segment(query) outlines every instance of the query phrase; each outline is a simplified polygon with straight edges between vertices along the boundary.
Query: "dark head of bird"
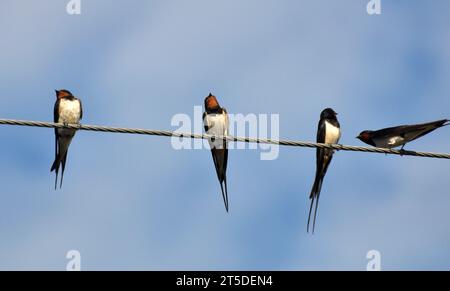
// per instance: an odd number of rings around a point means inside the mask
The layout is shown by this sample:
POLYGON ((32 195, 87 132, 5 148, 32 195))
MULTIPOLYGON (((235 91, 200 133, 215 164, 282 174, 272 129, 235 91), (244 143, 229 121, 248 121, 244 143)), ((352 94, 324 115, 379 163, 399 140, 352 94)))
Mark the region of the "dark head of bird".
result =
POLYGON ((363 131, 355 138, 357 138, 363 142, 366 143, 370 144, 371 137, 372 133, 372 131, 366 130, 364 131, 363 131))
POLYGON ((205 99, 204 104, 205 102, 205 110, 208 112, 212 112, 217 111, 220 107, 220 106, 215 96, 210 93, 205 99))
POLYGON ((334 120, 338 118, 336 118, 337 114, 334 110, 330 108, 325 108, 321 113, 321 119, 323 120, 327 119, 330 120, 334 120))
POLYGON ((59 90, 55 90, 56 95, 57 99, 60 99, 69 97, 73 97, 72 93, 70 91, 63 89, 59 90))

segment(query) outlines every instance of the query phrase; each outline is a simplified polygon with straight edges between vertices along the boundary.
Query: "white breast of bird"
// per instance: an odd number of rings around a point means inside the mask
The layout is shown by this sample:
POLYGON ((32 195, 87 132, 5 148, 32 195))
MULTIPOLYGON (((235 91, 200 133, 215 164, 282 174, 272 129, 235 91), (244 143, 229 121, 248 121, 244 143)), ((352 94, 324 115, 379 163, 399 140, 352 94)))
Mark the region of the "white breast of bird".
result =
POLYGON ((333 125, 327 121, 325 121, 325 143, 330 144, 337 144, 341 136, 341 133, 339 128, 333 125))
POLYGON ((387 139, 385 138, 378 139, 374 139, 374 141, 377 147, 384 148, 394 148, 404 144, 404 138, 403 138, 400 136, 394 136, 387 139))
MULTIPOLYGON (((228 133, 228 125, 226 120, 226 116, 223 114, 208 114, 205 118, 205 123, 209 128, 207 132, 207 134, 213 135, 226 136, 228 133)), ((223 140, 211 139, 209 139, 209 143, 211 148, 215 148, 220 149, 224 147, 224 143, 223 140)))
POLYGON ((59 118, 58 122, 61 123, 75 124, 79 123, 80 119, 80 111, 81 113, 80 102, 77 100, 67 100, 63 99, 60 101, 59 110, 59 118))

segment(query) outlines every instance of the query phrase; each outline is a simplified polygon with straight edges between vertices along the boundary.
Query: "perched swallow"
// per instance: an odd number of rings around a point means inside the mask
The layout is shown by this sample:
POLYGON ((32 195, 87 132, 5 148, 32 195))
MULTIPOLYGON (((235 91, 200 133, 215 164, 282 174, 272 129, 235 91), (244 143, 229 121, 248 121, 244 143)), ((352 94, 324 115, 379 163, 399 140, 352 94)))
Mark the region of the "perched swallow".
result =
MULTIPOLYGON (((316 171, 315 180, 310 195, 311 202, 310 207, 307 228, 307 232, 309 232, 309 228, 311 217, 311 212, 315 201, 315 205, 313 227, 312 232, 314 233, 318 204, 323 180, 333 156, 334 150, 322 148, 317 148, 316 153, 316 171)), ((333 144, 337 144, 341 136, 340 125, 337 119, 337 114, 332 108, 326 108, 321 112, 320 119, 318 126, 317 139, 317 143, 333 144)))
POLYGON ((408 143, 429 133, 440 127, 450 124, 448 119, 444 119, 436 121, 427 123, 412 125, 405 125, 394 127, 387 128, 375 131, 366 130, 360 133, 357 137, 359 139, 363 142, 372 146, 382 148, 394 148, 400 146, 404 147, 408 143))
MULTIPOLYGON (((56 94, 56 100, 54 108, 54 123, 71 124, 78 124, 82 118, 83 113, 81 101, 73 95, 67 90, 55 90, 56 94)), ((59 128, 55 128, 55 159, 51 168, 51 171, 55 171, 56 175, 55 182, 55 190, 57 187, 58 174, 61 164, 62 166, 62 172, 61 174, 60 189, 62 185, 68 149, 76 131, 75 129, 59 128)))
MULTIPOLYGON (((203 119, 205 131, 208 134, 219 136, 226 136, 228 133, 229 124, 228 115, 226 109, 220 106, 215 96, 210 93, 204 100, 205 107, 205 111, 203 114, 203 119)), ((210 146, 214 163, 219 181, 226 210, 228 213, 228 199, 226 173, 228 154, 227 144, 229 143, 226 140, 210 138, 208 141, 210 146)))

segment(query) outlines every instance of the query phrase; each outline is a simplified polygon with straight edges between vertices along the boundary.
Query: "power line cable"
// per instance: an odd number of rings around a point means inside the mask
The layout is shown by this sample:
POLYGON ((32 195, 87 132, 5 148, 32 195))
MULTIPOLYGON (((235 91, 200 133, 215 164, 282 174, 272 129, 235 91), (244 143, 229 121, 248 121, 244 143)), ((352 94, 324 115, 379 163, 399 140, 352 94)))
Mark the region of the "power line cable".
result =
POLYGON ((450 159, 450 154, 444 153, 421 152, 408 150, 401 150, 382 148, 343 145, 337 144, 326 144, 310 142, 286 140, 279 140, 255 138, 227 136, 215 136, 207 134, 186 133, 182 132, 158 130, 128 128, 78 124, 64 124, 47 122, 6 119, 0 119, 0 125, 6 125, 51 128, 64 128, 100 132, 105 132, 129 134, 134 134, 158 136, 187 138, 196 139, 207 139, 212 138, 219 139, 223 139, 234 142, 258 143, 279 145, 286 146, 307 147, 312 148, 324 148, 347 151, 377 153, 386 154, 406 156, 412 156, 443 159, 450 159))

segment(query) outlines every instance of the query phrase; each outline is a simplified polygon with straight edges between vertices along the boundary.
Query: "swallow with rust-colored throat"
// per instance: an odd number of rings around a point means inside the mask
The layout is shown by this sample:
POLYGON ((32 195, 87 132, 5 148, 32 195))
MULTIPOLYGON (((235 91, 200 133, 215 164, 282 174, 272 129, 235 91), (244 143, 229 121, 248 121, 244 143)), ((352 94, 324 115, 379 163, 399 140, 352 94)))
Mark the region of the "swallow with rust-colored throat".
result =
MULTIPOLYGON (((78 124, 82 118, 83 114, 82 105, 81 101, 73 95, 70 91, 62 89, 63 90, 55 90, 56 94, 56 101, 54 107, 54 123, 71 124, 78 124)), ((68 149, 77 130, 66 128, 55 128, 55 159, 50 170, 55 172, 56 175, 55 180, 55 190, 57 187, 58 175, 60 167, 62 167, 60 186, 60 188, 62 187, 63 179, 67 157, 68 149)))
MULTIPOLYGON (((227 136, 228 133, 229 123, 228 115, 226 109, 220 106, 215 96, 210 93, 204 100, 205 110, 203 114, 203 119, 205 131, 208 134, 218 136, 227 136)), ((210 147, 218 179, 220 184, 226 211, 230 211, 229 210, 226 173, 228 157, 228 141, 221 139, 216 139, 213 137, 208 140, 210 147)))
POLYGON ((450 124, 448 119, 443 119, 435 121, 426 123, 411 125, 404 125, 393 127, 386 128, 374 131, 368 130, 363 131, 356 137, 363 142, 372 146, 380 148, 387 148, 391 149, 402 145, 402 151, 404 146, 408 143, 425 135, 439 128, 450 124))

